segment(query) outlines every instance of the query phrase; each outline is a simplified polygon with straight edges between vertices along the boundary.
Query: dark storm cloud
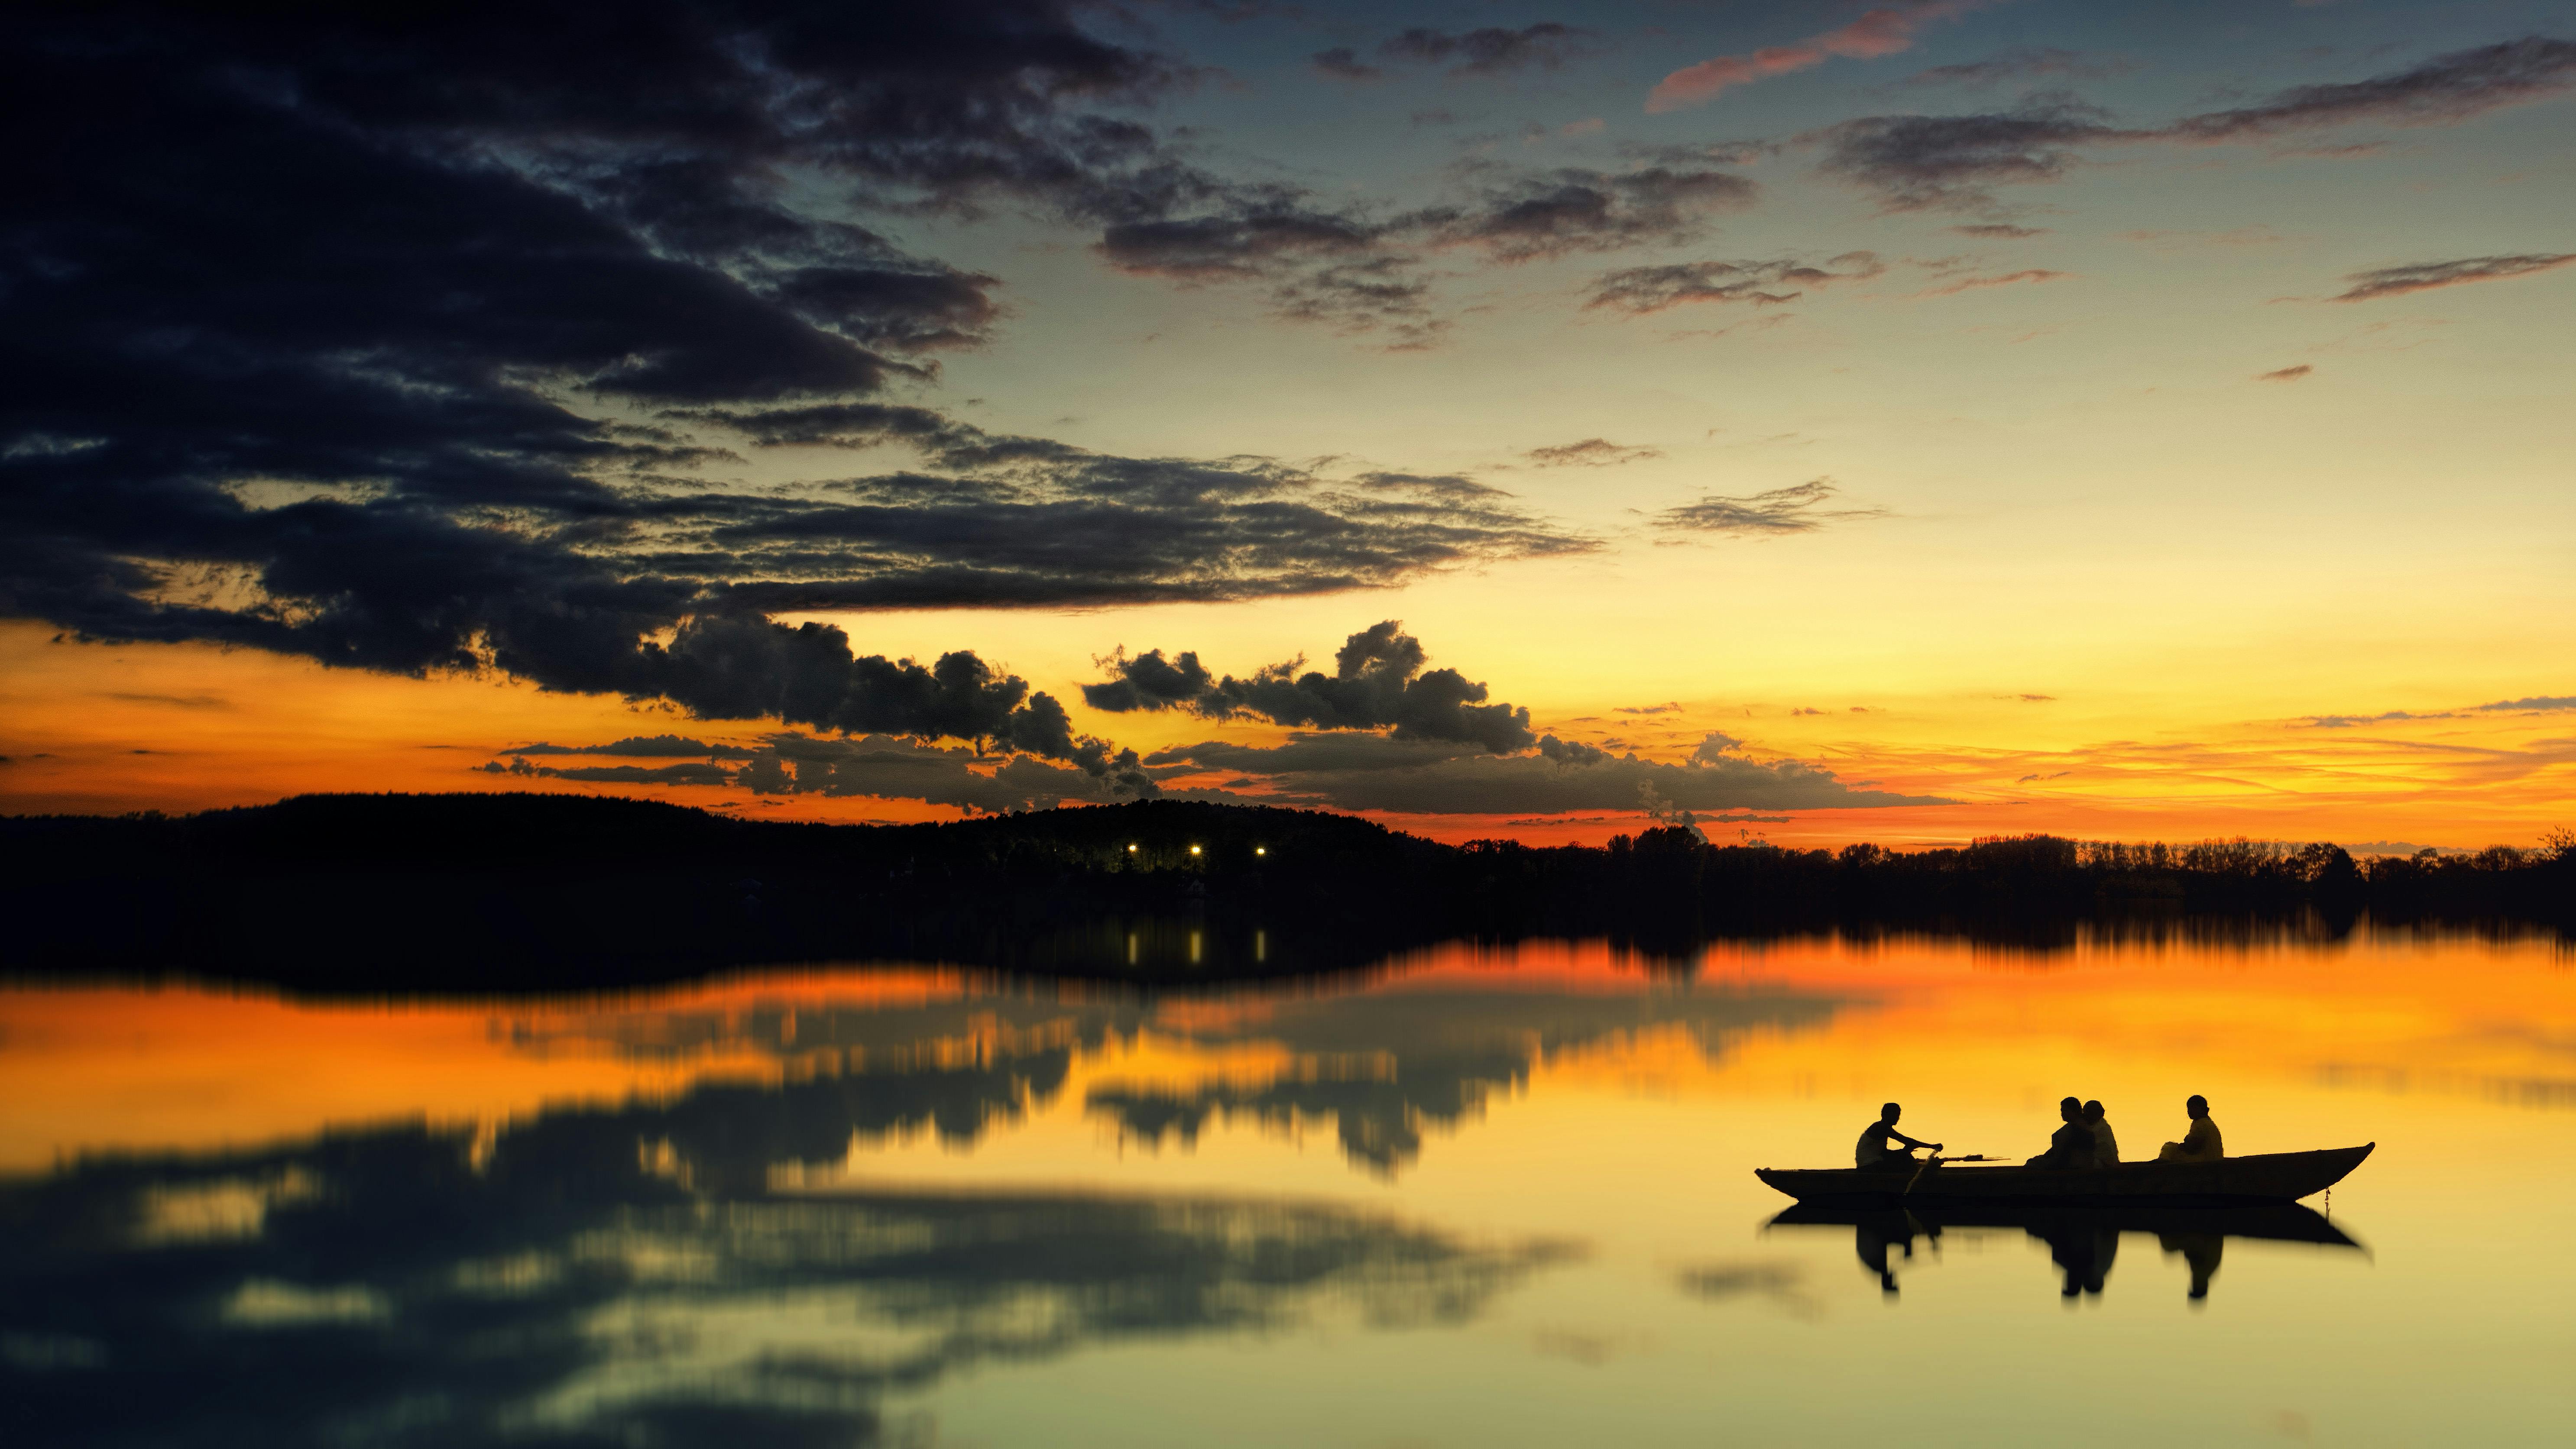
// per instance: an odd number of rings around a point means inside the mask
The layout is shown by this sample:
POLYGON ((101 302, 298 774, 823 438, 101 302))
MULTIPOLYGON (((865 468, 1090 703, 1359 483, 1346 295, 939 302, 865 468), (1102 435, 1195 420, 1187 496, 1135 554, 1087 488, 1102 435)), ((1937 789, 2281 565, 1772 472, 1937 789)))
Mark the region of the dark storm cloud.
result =
POLYGON ((1757 306, 1786 304, 1804 296, 1804 289, 1877 278, 1887 270, 1875 253, 1857 251, 1835 256, 1818 265, 1791 259, 1689 262, 1619 269, 1596 278, 1587 306, 1644 316, 1691 303, 1743 303, 1757 306))
POLYGON ((2346 278, 2349 288, 2328 300, 2339 302, 2359 302, 2458 285, 2523 276, 2564 266, 2576 261, 2576 253, 2493 256, 2408 264, 2353 274, 2346 278))
POLYGON ((1145 758, 1147 767, 1186 765, 1258 776, 1273 800, 1341 809, 1436 814, 1549 814, 1582 810, 1636 810, 1649 799, 1658 808, 1693 811, 1806 809, 1939 804, 1940 799, 1849 787, 1830 772, 1792 760, 1758 762, 1734 753, 1731 739, 1706 746, 1685 764, 1666 764, 1542 736, 1536 753, 1490 754, 1374 735, 1301 736, 1272 749, 1213 742, 1156 751, 1145 758))
POLYGON ((2498 108, 2559 94, 2576 84, 2576 42, 2535 36, 2443 55, 2404 70, 2352 83, 2302 86, 2285 90, 2256 105, 2195 115, 2175 123, 2164 133, 2175 139, 2209 142, 2255 139, 2290 132, 2365 122, 2404 126, 2444 124, 2468 119, 2498 108))
POLYGON ((1899 87, 1955 86, 1971 90, 1983 90, 2001 82, 2046 78, 2073 79, 2098 79, 2124 74, 2136 68, 2135 63, 2122 60, 2089 60, 2077 52, 2055 47, 2037 48, 2024 47, 2005 51, 1980 61, 1934 67, 1916 73, 1894 84, 1899 87))
POLYGON ((1589 54, 1595 32, 1554 22, 1541 22, 1515 30, 1491 26, 1457 34, 1424 28, 1409 29, 1379 46, 1379 54, 1389 59, 1436 65, 1455 63, 1448 73, 1454 76, 1492 77, 1532 68, 1552 71, 1589 54))
MULTIPOLYGON (((1055 704, 964 652, 929 667, 857 655, 844 636, 772 626, 774 610, 1238 598, 1398 582, 1435 560, 1493 557, 1502 500, 1331 482, 1263 461, 1124 458, 980 431, 869 395, 930 372, 911 352, 976 343, 997 315, 993 279, 906 253, 847 214, 1004 205, 1116 227, 1231 194, 1103 106, 1147 101, 1189 81, 1166 59, 1092 38, 1048 0, 985 0, 937 7, 635 6, 607 26, 586 6, 299 13, 141 6, 49 9, 14 18, 0 97, 13 134, 50 137, 0 207, 0 609, 96 638, 225 641, 393 673, 499 670, 556 690, 667 698, 702 716, 986 739, 1099 769, 1106 750, 1073 738, 1055 704), (694 476, 732 457, 697 434, 720 428, 760 446, 908 444, 934 469, 749 493, 694 476)), ((1528 519, 1509 528, 1547 552, 1571 542, 1528 519)))
POLYGON ((1111 678, 1082 688, 1087 705, 1108 712, 1179 708, 1211 720, 1250 716, 1281 725, 1329 730, 1387 730, 1399 745, 1423 741, 1471 745, 1500 754, 1533 747, 1528 709, 1487 701, 1489 688, 1446 668, 1425 671, 1428 652, 1392 619, 1350 636, 1335 656, 1335 672, 1305 671, 1302 657, 1260 669, 1248 678, 1212 678, 1193 651, 1171 661, 1158 649, 1131 658, 1122 653, 1106 661, 1111 678))
POLYGON ((1818 478, 1805 483, 1740 497, 1709 495, 1691 503, 1663 510, 1652 519, 1656 528, 1687 532, 1755 536, 1811 532, 1830 524, 1885 516, 1885 509, 1828 507, 1839 490, 1828 478, 1818 478))

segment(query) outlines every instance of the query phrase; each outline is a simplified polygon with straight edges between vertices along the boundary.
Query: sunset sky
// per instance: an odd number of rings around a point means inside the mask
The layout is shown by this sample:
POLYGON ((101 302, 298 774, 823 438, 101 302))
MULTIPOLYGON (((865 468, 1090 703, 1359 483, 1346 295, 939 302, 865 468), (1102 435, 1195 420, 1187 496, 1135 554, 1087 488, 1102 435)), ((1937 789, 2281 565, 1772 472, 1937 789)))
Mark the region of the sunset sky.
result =
POLYGON ((426 21, 329 6, 238 20, 134 6, 44 8, 0 21, 0 104, 17 147, 0 243, 0 813, 196 810, 320 790, 584 790, 784 818, 913 819, 1160 794, 1358 809, 1429 835, 1594 841, 1684 808, 1719 842, 1934 844, 1994 833, 2324 839, 2371 851, 2532 843, 2576 813, 2576 3, 1898 4, 1086 4, 966 0, 934 7, 733 3, 442 8, 426 21))

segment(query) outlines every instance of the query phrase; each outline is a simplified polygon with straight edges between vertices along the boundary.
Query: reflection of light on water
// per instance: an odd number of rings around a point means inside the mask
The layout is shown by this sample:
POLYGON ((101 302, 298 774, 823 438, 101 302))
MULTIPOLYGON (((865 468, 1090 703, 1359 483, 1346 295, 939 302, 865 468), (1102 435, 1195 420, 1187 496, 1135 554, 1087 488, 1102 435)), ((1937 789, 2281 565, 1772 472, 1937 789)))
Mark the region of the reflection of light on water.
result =
POLYGON ((2526 946, 2361 941, 2336 949, 2093 946, 2005 971, 1956 943, 1782 942, 1710 949, 1686 970, 1594 943, 1438 948, 1372 978, 1155 994, 925 972, 797 972, 586 1002, 318 1005, 186 991, 0 992, 0 1109, 18 1222, 76 1234, 0 1261, 0 1271, 54 1274, 42 1294, 14 1292, 0 1361, 132 1406, 125 1441, 191 1444, 190 1397, 225 1393, 285 1416, 278 1442, 406 1420, 419 1443, 557 1430, 599 1441, 748 1443, 883 1439, 910 1413, 943 1439, 984 1442, 1528 1442, 1575 1423, 1603 1442, 1666 1442, 1679 1412, 1783 1442, 1875 1442, 1921 1428, 1842 1394, 1852 1367, 1902 1332, 1909 1371, 1954 1388, 1961 1442, 2001 1442, 1981 1404, 2221 1438, 2258 1414, 2231 1396, 2318 1403, 2416 1442, 2535 1442, 2532 1346, 2576 1336, 2576 1262, 2557 1240, 2573 1167, 2531 1147, 2529 1109, 2564 1106, 2576 981, 2526 946), (2244 1151, 2380 1139, 2383 1148, 2338 1194, 2385 1260, 2293 1243, 2127 1243, 1962 1226, 1896 1251, 1893 1307, 1845 1228, 1747 1240, 1783 1204, 1747 1168, 1832 1163, 1881 1099, 1904 1099, 1909 1127, 1978 1150, 2036 1152, 2065 1091, 2105 1098, 2133 1146, 2177 1134, 2180 1096, 2202 1090, 2244 1151), (2188 1404, 2133 1366, 2146 1355, 2216 1366, 2188 1404), (2204 1314, 2185 1311, 2193 1272, 2215 1281, 2204 1314), (2068 1271, 2087 1311, 2058 1316, 2068 1271))

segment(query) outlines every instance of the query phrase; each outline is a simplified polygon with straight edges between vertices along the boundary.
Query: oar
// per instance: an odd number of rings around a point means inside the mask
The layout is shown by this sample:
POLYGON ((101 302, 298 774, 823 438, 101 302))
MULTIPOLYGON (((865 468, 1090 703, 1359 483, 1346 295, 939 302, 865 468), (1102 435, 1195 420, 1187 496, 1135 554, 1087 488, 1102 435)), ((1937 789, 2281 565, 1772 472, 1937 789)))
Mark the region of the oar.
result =
POLYGON ((2001 1160, 1981 1154, 1955 1157, 1928 1156, 1910 1180, 1906 1188, 1900 1193, 1900 1197, 1909 1196, 1924 1174, 1934 1165, 1947 1162, 1984 1162, 2001 1160))

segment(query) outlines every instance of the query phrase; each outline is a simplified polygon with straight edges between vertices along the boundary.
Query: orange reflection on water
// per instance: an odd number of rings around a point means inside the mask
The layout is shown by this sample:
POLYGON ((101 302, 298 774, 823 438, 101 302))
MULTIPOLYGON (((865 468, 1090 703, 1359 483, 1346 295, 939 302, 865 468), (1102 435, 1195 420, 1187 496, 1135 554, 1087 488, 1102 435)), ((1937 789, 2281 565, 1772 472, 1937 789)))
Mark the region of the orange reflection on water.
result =
MULTIPOLYGON (((1067 1113, 1096 1085, 1175 1099, 1312 1080, 1394 1079, 1439 1052, 1499 1051, 1525 1064, 1499 1087, 1511 1096, 1629 1093, 1828 1104, 1834 1121, 1890 1095, 1958 1150, 2035 1151, 2061 1092, 2103 1097, 2132 1157, 2180 1130, 2179 1097, 2208 1092, 2240 1152, 2327 1145, 2382 1136, 2422 1098, 2463 1097, 2533 1109, 2576 1105, 2576 980, 2557 946, 2362 936, 2342 945, 2161 946, 2091 942, 2041 955, 1938 939, 1805 939, 1711 947, 1684 968, 1599 942, 1447 946, 1401 959, 1376 976, 1139 999, 1110 986, 1006 986, 944 969, 800 971, 607 997, 519 1002, 314 1002, 193 988, 8 989, 0 1007, 0 1171, 29 1172, 79 1154, 239 1146, 394 1120, 499 1127, 555 1106, 667 1099, 705 1080, 772 1082, 900 1070, 951 1070, 1044 1050, 1074 1051, 1067 1113)), ((1777 1160, 1835 1161, 1849 1147, 1839 1126, 1801 1149, 1782 1142, 1777 1160)))

